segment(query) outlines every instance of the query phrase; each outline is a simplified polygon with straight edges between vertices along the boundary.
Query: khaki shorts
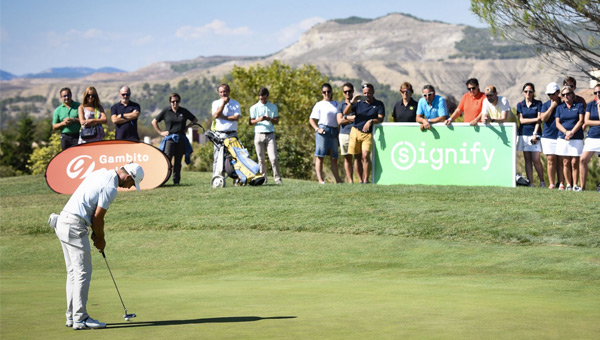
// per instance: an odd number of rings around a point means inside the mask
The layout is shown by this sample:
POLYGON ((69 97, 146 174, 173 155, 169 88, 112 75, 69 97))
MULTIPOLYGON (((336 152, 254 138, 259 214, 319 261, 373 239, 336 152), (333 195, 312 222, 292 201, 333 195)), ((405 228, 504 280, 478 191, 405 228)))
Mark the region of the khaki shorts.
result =
POLYGON ((362 151, 371 151, 372 145, 372 133, 365 133, 361 131, 354 127, 352 127, 349 137, 348 153, 350 154, 357 155, 362 153, 362 151))

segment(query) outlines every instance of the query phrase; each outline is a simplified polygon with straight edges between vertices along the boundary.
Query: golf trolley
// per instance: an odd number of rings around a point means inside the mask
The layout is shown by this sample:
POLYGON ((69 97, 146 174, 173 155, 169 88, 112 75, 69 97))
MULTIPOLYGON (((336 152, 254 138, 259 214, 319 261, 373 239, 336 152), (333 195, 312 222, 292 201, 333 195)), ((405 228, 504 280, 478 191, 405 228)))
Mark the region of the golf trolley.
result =
POLYGON ((242 145, 237 137, 229 137, 225 134, 217 131, 210 130, 206 131, 202 125, 196 123, 203 131, 208 140, 215 146, 217 154, 217 161, 214 167, 213 176, 211 180, 211 186, 214 188, 220 188, 225 187, 227 177, 233 178, 236 185, 244 185, 249 184, 252 186, 262 185, 265 181, 264 177, 260 172, 258 164, 249 158, 248 151, 242 145))

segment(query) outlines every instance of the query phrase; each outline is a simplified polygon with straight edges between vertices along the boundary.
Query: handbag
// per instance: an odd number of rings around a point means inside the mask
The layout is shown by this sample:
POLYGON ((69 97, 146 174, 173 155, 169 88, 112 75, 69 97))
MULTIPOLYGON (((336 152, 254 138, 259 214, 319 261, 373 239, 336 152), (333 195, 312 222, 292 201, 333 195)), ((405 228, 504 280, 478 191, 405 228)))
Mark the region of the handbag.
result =
MULTIPOLYGON (((95 125, 90 127, 86 127, 82 126, 80 133, 80 137, 85 140, 90 139, 97 137, 98 133, 97 129, 98 125, 95 125)), ((98 118, 98 111, 99 110, 95 109, 94 116, 95 120, 96 119, 98 118)))
POLYGON ((80 135, 82 139, 91 139, 97 136, 97 125, 90 127, 83 127, 81 130, 80 135))

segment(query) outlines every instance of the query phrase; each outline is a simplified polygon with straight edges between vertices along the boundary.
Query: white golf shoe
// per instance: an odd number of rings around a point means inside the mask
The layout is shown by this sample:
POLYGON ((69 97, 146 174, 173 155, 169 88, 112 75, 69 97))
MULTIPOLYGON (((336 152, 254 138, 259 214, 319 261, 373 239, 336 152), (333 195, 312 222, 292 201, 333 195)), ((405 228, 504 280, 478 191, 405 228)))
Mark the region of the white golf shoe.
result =
POLYGON ((81 322, 74 322, 73 324, 73 328, 74 330, 93 329, 105 328, 106 327, 106 323, 99 322, 98 320, 93 319, 89 316, 87 319, 81 322))
POLYGON ((66 321, 65 326, 68 327, 73 327, 73 319, 71 318, 67 318, 66 321))

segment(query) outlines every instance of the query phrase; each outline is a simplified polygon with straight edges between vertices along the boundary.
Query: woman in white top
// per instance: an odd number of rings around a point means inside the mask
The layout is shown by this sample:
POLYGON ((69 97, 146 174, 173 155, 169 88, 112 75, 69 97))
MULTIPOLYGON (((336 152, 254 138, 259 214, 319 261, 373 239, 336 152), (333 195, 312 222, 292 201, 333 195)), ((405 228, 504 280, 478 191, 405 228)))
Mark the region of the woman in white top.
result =
POLYGON ((107 124, 107 118, 96 90, 94 87, 87 87, 84 93, 84 97, 78 111, 79 120, 83 129, 84 128, 95 127, 96 131, 95 135, 91 137, 84 137, 80 136, 79 143, 80 144, 103 140, 105 133, 102 124, 107 124))

